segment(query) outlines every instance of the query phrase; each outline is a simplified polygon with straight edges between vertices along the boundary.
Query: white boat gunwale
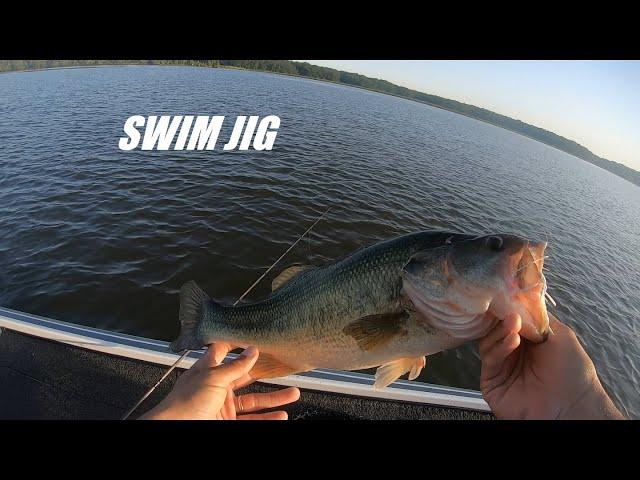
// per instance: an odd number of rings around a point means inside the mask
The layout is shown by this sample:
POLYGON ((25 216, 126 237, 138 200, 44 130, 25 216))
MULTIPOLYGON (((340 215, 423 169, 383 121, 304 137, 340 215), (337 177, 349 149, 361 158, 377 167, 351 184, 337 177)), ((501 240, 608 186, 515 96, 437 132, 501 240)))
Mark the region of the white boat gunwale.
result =
MULTIPOLYGON (((437 385, 414 381, 400 380, 385 388, 377 390, 373 389, 374 376, 355 372, 324 369, 319 369, 308 372, 277 378, 260 380, 261 383, 285 386, 295 386, 304 389, 388 400, 411 402, 439 406, 489 412, 490 408, 479 391, 437 385)), ((6 308, 0 306, 0 327, 30 335, 86 349, 166 366, 173 365, 180 356, 169 350, 169 343, 164 341, 135 336, 56 320, 6 308)), ((191 351, 180 363, 177 367, 186 369, 190 368, 205 351, 191 351)), ((228 354, 227 359, 235 358, 235 354, 228 354)))

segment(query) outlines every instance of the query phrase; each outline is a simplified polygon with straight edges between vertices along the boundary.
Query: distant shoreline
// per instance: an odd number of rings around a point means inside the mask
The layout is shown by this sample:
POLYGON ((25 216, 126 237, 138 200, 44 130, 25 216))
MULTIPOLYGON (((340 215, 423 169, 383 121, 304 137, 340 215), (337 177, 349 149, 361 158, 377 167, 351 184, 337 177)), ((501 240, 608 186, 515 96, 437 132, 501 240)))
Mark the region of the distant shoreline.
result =
MULTIPOLYGON (((115 67, 149 66, 154 67, 175 67, 204 68, 258 72, 326 83, 363 90, 369 92, 386 95, 397 98, 418 103, 466 117, 519 135, 557 150, 580 160, 584 161, 626 180, 635 185, 640 186, 640 184, 610 169, 604 167, 593 161, 588 160, 568 151, 517 130, 471 115, 440 105, 417 99, 367 87, 328 79, 311 77, 311 76, 266 70, 227 65, 204 65, 170 64, 124 63, 116 63, 112 64, 88 65, 79 65, 39 68, 25 69, 6 71, 0 73, 19 73, 69 69, 115 67)), ((602 159, 607 162, 623 167, 640 176, 640 172, 618 162, 602 159)))
MULTIPOLYGON (((557 147, 541 141, 524 133, 476 117, 441 106, 431 103, 391 93, 360 86, 335 81, 279 72, 273 72, 262 70, 255 70, 238 67, 223 66, 215 68, 234 70, 239 70, 251 72, 257 72, 315 81, 337 85, 345 87, 358 89, 374 93, 385 95, 425 105, 469 118, 522 136, 571 156, 579 160, 584 161, 615 175, 614 173, 579 157, 574 154, 564 151, 557 147)), ((194 66, 194 68, 213 68, 215 67, 194 66)), ((161 65, 148 65, 151 66, 163 66, 161 65)), ((179 65, 169 65, 172 66, 181 66, 179 65)))
POLYGON ((386 95, 405 100, 421 104, 463 116, 490 125, 512 132, 572 156, 580 160, 585 161, 584 159, 518 131, 481 119, 441 106, 427 102, 391 93, 360 86, 347 84, 342 82, 316 78, 300 75, 262 70, 257 70, 231 66, 220 66, 214 67, 195 65, 171 65, 147 64, 134 63, 130 64, 120 64, 84 65, 72 66, 43 68, 0 72, 0 74, 36 72, 51 70, 77 69, 92 68, 115 67, 181 67, 194 68, 215 69, 234 70, 263 73, 326 83, 332 84, 349 88, 353 88, 379 94, 386 95))

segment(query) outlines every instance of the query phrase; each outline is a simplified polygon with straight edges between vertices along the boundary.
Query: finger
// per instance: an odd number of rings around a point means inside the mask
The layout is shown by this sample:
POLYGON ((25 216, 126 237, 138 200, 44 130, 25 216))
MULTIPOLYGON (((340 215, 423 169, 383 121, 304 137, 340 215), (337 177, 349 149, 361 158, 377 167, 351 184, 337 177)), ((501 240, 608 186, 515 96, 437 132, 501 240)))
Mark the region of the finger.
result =
POLYGON ((521 340, 520 335, 515 332, 511 332, 504 338, 493 346, 483 354, 481 354, 482 366, 482 371, 481 376, 485 379, 489 379, 494 377, 500 373, 508 356, 516 350, 520 344, 521 340))
POLYGON ((215 348, 211 348, 215 345, 213 343, 205 352, 192 366, 190 370, 192 372, 199 372, 204 371, 212 365, 215 360, 215 348))
POLYGON ((508 315, 493 328, 479 343, 480 354, 483 355, 499 342, 501 342, 505 337, 511 333, 516 333, 520 331, 522 325, 521 318, 517 313, 515 313, 508 315))
POLYGON ((481 347, 486 350, 499 342, 512 332, 519 332, 522 325, 521 318, 518 313, 513 313, 506 316, 503 320, 499 321, 496 325, 481 341, 481 347))
POLYGON ((256 379, 252 377, 247 373, 238 379, 234 381, 231 385, 232 389, 235 390, 245 387, 255 382, 257 380, 256 379))
POLYGON ((236 416, 235 399, 233 391, 228 387, 225 400, 221 409, 220 412, 223 418, 227 420, 232 420, 236 419, 236 416))
POLYGON ((294 387, 290 387, 282 390, 272 392, 249 394, 238 396, 235 399, 236 412, 239 414, 253 412, 259 410, 268 409, 288 404, 297 401, 300 397, 300 392, 298 388, 294 387))
POLYGON ((230 349, 228 344, 223 342, 211 343, 203 355, 190 369, 195 372, 200 371, 204 371, 209 368, 219 365, 226 356, 230 349))
POLYGON ((259 354, 258 350, 254 347, 249 347, 243 351, 240 355, 233 360, 223 364, 210 370, 210 376, 215 379, 215 383, 218 385, 227 387, 233 382, 239 379, 248 373, 257 361, 259 354))
POLYGON ((209 367, 213 367, 221 364, 227 355, 231 348, 229 344, 225 342, 215 342, 210 344, 206 353, 210 353, 210 361, 208 365, 209 367))
POLYGON ((283 411, 276 411, 274 412, 269 412, 261 414, 251 414, 239 416, 238 415, 237 420, 287 420, 288 416, 287 412, 283 411))

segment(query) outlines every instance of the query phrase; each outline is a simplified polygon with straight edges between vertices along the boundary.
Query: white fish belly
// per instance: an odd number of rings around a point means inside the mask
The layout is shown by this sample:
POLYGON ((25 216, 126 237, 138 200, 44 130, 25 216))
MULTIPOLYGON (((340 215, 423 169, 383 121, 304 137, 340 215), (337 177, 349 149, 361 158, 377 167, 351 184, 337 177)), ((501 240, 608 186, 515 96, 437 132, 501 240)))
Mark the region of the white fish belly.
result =
POLYGON ((343 370, 356 370, 376 367, 401 358, 431 355, 450 348, 454 348, 464 342, 439 331, 434 330, 418 323, 412 322, 405 326, 405 332, 392 338, 387 342, 368 350, 362 349, 352 337, 337 331, 334 335, 320 338, 307 337, 298 339, 285 345, 264 346, 261 350, 274 356, 284 363, 302 371, 306 371, 318 368, 325 368, 343 370))

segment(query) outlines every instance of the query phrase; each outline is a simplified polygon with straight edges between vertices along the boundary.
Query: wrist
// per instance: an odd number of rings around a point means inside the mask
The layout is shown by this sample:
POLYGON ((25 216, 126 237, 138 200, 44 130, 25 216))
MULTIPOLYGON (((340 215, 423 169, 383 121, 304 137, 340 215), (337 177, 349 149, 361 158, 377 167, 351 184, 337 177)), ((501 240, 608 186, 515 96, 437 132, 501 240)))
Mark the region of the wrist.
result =
POLYGON ((595 388, 589 388, 573 402, 570 406, 559 413, 557 419, 568 420, 607 420, 624 419, 624 417, 615 406, 600 384, 595 388))

